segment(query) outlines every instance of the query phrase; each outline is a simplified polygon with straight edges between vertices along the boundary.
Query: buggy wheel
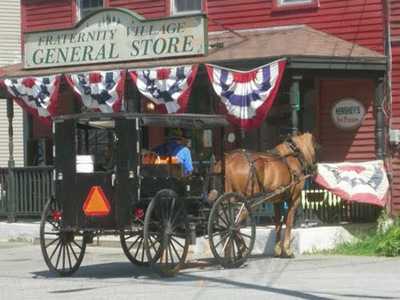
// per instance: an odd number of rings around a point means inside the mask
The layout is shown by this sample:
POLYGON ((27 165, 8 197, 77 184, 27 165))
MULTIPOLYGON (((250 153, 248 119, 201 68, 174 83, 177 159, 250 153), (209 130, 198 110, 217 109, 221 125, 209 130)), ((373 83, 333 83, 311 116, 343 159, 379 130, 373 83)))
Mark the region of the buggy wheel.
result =
POLYGON ((214 204, 210 213, 208 227, 209 242, 211 250, 214 256, 224 268, 233 268, 238 267, 244 263, 251 253, 254 246, 255 238, 255 232, 256 228, 254 219, 244 197, 238 193, 225 193, 214 204))
MULTIPOLYGON (((124 252, 127 257, 133 264, 141 266, 148 266, 149 264, 147 257, 144 240, 143 221, 139 220, 140 223, 135 224, 133 228, 129 231, 121 231, 120 236, 120 240, 122 248, 124 252)), ((159 257, 161 249, 160 247, 161 245, 159 241, 157 236, 153 235, 149 235, 149 241, 151 256, 156 259, 159 257)))
POLYGON ((40 226, 40 242, 42 254, 47 265, 50 271, 56 272, 62 276, 67 276, 72 274, 77 271, 84 257, 86 246, 86 242, 82 233, 71 231, 63 231, 61 227, 63 219, 62 211, 59 205, 55 199, 50 199, 45 206, 42 214, 40 226), (80 235, 80 239, 75 238, 80 235))
POLYGON ((176 274, 185 262, 188 251, 190 238, 189 231, 189 225, 187 215, 183 201, 179 199, 176 193, 172 190, 164 189, 157 193, 150 203, 145 213, 144 232, 144 246, 146 250, 148 260, 153 266, 159 270, 162 275, 168 276, 172 276, 176 274), (154 242, 160 244, 160 251, 154 251, 154 242))

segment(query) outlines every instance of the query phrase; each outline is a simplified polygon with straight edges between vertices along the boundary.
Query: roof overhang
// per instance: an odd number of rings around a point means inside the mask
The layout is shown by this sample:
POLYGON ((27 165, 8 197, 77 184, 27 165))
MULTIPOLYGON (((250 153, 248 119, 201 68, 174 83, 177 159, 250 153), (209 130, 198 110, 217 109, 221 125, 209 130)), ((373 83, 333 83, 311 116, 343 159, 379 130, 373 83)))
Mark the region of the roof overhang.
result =
POLYGON ((86 125, 97 128, 113 128, 117 119, 138 119, 141 126, 173 127, 196 129, 210 129, 230 126, 224 115, 191 114, 187 113, 177 114, 152 114, 130 113, 123 112, 121 113, 114 113, 84 112, 86 113, 63 115, 61 115, 54 118, 55 123, 67 120, 75 120, 82 125, 86 125))
POLYGON ((22 64, 10 65, 0 70, 0 78, 36 76, 100 70, 123 69, 134 69, 189 64, 197 64, 206 63, 235 66, 240 64, 245 70, 248 62, 267 63, 272 60, 284 57, 288 59, 287 68, 297 69, 382 71, 386 71, 386 57, 382 54, 304 25, 279 27, 245 30, 216 32, 209 33, 209 50, 207 56, 203 56, 154 60, 147 60, 132 62, 61 67, 24 70, 22 64))

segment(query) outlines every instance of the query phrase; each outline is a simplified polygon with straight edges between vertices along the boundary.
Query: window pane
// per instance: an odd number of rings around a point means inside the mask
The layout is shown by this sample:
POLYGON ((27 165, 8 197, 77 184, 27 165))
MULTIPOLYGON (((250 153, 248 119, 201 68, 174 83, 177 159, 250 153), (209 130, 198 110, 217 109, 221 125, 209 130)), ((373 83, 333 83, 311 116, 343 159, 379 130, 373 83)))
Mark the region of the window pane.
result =
POLYGON ((90 6, 90 0, 82 0, 81 3, 81 8, 89 8, 90 6))
POLYGON ((103 7, 103 3, 102 2, 104 1, 100 0, 91 0, 91 7, 103 7))
POLYGON ((103 0, 81 0, 81 2, 80 6, 82 9, 95 8, 102 8, 103 6, 103 0))
POLYGON ((85 17, 95 11, 102 8, 103 6, 103 0, 81 0, 80 2, 80 6, 79 15, 81 19, 85 17))
POLYGON ((200 11, 201 9, 201 0, 174 0, 175 2, 175 9, 177 12, 188 11, 200 11))
POLYGON ((82 10, 80 16, 81 20, 82 19, 94 11, 92 10, 82 10))

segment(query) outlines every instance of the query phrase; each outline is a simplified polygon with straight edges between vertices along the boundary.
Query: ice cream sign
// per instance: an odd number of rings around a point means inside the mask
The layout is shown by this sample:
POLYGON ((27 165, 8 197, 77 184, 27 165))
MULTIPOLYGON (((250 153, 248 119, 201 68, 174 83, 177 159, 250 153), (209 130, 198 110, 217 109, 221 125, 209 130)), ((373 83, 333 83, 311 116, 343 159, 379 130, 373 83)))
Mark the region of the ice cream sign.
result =
POLYGON ((337 128, 345 130, 354 129, 359 127, 362 122, 366 112, 363 104, 359 101, 353 98, 345 98, 336 102, 333 106, 331 112, 331 117, 333 122, 337 128))

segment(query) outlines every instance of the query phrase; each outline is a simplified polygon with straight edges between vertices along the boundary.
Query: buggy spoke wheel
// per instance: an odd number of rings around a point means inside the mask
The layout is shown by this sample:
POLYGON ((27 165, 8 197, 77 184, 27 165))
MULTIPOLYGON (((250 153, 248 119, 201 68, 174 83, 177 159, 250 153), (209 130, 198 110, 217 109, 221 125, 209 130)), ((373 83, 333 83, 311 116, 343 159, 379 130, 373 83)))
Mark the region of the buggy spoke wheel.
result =
POLYGON ((163 275, 168 276, 172 276, 176 274, 185 262, 187 256, 189 245, 189 226, 186 212, 183 201, 178 198, 175 192, 171 190, 160 190, 150 203, 145 213, 144 234, 144 245, 149 262, 163 275), (158 251, 154 251, 153 247, 154 240, 159 246, 158 251))
POLYGON ((44 259, 49 270, 57 273, 63 276, 67 276, 72 274, 77 271, 84 257, 86 246, 82 233, 70 231, 63 231, 61 226, 62 222, 62 212, 58 204, 55 199, 51 199, 46 204, 42 214, 40 226, 40 241, 41 249, 44 259))
MULTIPOLYGON (((124 252, 127 257, 134 265, 145 266, 149 265, 145 248, 143 228, 143 223, 141 222, 133 225, 132 231, 122 231, 120 234, 120 240, 122 248, 124 252)), ((149 246, 153 257, 158 257, 160 250, 160 242, 155 234, 149 234, 149 246)))
POLYGON ((208 232, 210 247, 214 256, 223 267, 228 268, 238 267, 244 263, 251 253, 255 240, 255 222, 245 198, 241 195, 237 193, 226 193, 219 198, 214 204, 210 213, 208 227, 208 232))

